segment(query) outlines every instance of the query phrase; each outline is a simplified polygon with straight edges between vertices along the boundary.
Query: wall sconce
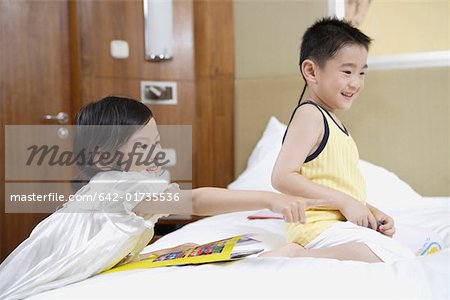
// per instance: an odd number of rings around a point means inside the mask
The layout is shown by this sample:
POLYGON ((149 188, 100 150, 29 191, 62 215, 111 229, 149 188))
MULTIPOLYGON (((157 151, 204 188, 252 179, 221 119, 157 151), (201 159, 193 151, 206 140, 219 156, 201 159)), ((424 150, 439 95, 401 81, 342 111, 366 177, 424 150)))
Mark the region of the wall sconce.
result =
POLYGON ((144 32, 145 36, 145 55, 147 60, 158 62, 170 60, 173 56, 173 4, 172 0, 143 0, 144 16, 144 24, 145 28, 144 32))

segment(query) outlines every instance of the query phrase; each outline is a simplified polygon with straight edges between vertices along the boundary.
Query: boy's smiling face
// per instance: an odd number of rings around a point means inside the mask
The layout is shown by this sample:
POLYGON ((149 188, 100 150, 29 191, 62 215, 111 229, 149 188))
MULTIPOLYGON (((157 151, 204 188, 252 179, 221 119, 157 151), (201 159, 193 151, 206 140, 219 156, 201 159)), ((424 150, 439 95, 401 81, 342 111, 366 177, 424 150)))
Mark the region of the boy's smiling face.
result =
POLYGON ((316 71, 315 77, 316 81, 312 84, 308 83, 310 97, 329 111, 333 112, 336 110, 348 110, 352 104, 364 87, 364 78, 367 67, 367 59, 368 51, 362 46, 353 44, 342 47, 333 58, 329 59, 323 67, 316 65, 315 71, 316 71))

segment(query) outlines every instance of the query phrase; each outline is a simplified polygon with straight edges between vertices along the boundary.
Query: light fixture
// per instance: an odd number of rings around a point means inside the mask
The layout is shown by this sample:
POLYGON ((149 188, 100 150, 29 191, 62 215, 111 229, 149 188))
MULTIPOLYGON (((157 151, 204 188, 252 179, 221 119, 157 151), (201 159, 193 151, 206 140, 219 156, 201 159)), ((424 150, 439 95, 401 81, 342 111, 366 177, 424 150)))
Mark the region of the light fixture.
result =
POLYGON ((144 16, 144 24, 145 28, 144 32, 145 36, 145 55, 147 60, 159 62, 162 61, 166 61, 172 59, 173 55, 173 0, 143 0, 144 16))

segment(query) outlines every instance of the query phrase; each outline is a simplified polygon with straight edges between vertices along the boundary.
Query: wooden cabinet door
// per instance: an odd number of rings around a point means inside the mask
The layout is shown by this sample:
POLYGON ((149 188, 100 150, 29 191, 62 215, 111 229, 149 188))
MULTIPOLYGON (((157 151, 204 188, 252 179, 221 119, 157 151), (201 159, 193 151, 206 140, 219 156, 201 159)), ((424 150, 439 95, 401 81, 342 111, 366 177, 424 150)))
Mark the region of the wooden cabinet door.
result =
POLYGON ((1 261, 5 258, 16 246, 26 238, 37 223, 48 215, 43 214, 26 213, 16 214, 5 213, 5 149, 3 143, 5 135, 5 125, 36 125, 57 124, 56 121, 44 120, 43 115, 55 115, 60 112, 68 113, 70 125, 71 107, 70 57, 69 10, 69 2, 65 0, 51 1, 32 1, 0 0, 0 113, 1 117, 0 148, 0 164, 1 168, 0 187, 0 205, 1 217, 0 221, 1 261))

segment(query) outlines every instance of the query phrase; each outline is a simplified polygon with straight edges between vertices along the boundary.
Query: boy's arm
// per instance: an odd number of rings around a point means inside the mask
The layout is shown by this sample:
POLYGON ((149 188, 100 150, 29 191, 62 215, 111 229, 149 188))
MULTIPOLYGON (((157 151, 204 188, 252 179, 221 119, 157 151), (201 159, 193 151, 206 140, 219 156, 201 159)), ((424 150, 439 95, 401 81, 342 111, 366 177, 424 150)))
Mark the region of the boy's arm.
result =
POLYGON ((272 174, 272 185, 278 190, 283 193, 308 198, 313 202, 315 207, 332 207, 337 209, 350 221, 361 226, 376 228, 376 221, 366 207, 353 198, 344 193, 312 182, 298 173, 299 170, 309 154, 316 150, 322 139, 324 130, 323 117, 320 111, 315 107, 311 105, 304 105, 298 109, 290 125, 284 142, 274 167, 272 174))

